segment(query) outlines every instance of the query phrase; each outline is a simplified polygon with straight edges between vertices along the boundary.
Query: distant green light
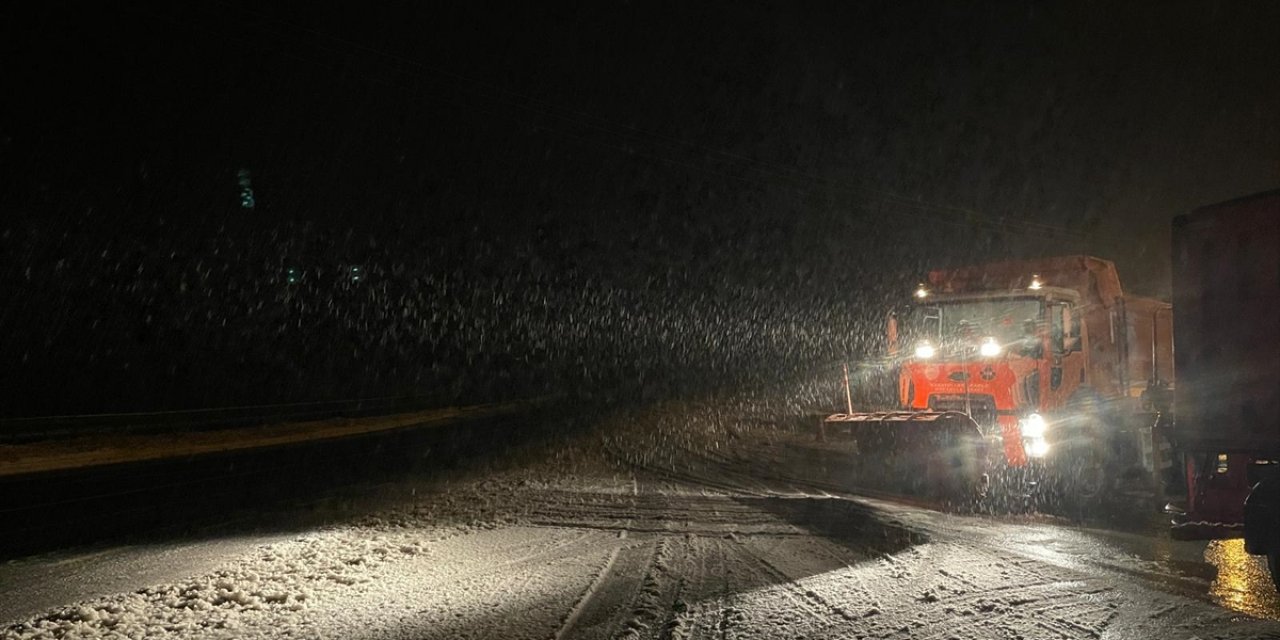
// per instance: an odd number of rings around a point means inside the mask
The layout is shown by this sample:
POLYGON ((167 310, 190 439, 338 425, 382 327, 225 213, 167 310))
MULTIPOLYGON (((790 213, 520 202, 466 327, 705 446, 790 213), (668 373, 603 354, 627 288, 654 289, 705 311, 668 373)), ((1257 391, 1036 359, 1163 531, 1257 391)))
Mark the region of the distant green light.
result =
POLYGON ((242 208, 253 209, 256 203, 251 184, 251 179, 249 170, 245 169, 240 169, 237 173, 237 182, 240 188, 240 203, 242 208))

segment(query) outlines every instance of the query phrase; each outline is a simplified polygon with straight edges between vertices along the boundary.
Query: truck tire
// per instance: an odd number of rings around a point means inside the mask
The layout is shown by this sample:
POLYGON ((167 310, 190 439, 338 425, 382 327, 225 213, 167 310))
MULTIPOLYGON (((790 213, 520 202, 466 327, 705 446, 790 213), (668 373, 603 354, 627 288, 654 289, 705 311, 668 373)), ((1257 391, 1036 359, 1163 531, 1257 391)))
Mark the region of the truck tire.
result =
POLYGON ((1091 388, 1081 387, 1066 404, 1067 420, 1053 467, 1055 494, 1062 504, 1081 517, 1093 507, 1099 506, 1106 496, 1114 479, 1111 461, 1108 456, 1111 444, 1107 441, 1109 417, 1100 396, 1091 388))
POLYGON ((1093 451, 1087 450, 1072 451, 1065 463, 1063 471, 1068 492, 1074 501, 1084 504, 1091 503, 1099 499, 1108 487, 1107 467, 1093 455, 1093 451))
POLYGON ((1030 476, 1032 472, 1026 467, 1011 467, 1001 458, 992 469, 993 478, 989 485, 984 501, 991 513, 1004 514, 1025 514, 1034 510, 1034 498, 1030 476))

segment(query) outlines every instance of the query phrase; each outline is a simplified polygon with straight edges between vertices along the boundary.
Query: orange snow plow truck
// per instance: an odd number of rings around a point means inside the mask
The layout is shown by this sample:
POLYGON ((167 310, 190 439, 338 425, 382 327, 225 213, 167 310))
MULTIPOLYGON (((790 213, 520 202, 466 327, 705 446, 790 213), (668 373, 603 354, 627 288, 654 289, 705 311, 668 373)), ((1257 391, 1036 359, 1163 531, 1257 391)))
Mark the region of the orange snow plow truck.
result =
POLYGON ((898 377, 898 411, 855 414, 852 410, 825 418, 824 430, 850 430, 859 447, 859 484, 951 501, 991 490, 1024 498, 1033 495, 1087 502, 1124 484, 1127 490, 1152 490, 1171 461, 1155 430, 1158 402, 1167 397, 1172 383, 1172 314, 1168 302, 1124 294, 1114 263, 1089 256, 1070 256, 934 270, 914 292, 910 302, 889 314, 887 326, 888 361, 898 377))

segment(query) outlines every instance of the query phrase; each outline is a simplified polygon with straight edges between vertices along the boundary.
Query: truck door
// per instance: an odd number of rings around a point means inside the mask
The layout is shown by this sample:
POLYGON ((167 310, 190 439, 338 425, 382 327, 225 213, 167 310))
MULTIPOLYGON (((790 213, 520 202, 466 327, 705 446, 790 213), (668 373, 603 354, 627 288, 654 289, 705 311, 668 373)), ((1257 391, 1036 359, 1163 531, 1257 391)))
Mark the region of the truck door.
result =
POLYGON ((1050 352, 1048 390, 1046 407, 1063 407, 1084 381, 1084 367, 1083 338, 1081 334, 1081 323, 1073 305, 1063 302, 1056 302, 1049 305, 1050 352))

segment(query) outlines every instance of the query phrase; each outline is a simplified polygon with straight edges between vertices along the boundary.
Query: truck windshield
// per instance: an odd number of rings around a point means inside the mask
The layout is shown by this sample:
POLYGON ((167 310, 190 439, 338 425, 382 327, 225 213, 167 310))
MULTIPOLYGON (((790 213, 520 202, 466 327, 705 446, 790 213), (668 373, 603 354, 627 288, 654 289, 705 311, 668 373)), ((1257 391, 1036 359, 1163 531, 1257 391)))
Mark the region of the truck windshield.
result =
POLYGON ((903 329, 904 337, 910 341, 930 340, 941 346, 961 340, 974 341, 993 336, 1002 346, 1021 342, 1036 335, 1036 324, 1041 318, 1043 303, 1039 298, 1003 298, 996 299, 962 300, 931 304, 921 304, 914 307, 907 313, 903 329))

